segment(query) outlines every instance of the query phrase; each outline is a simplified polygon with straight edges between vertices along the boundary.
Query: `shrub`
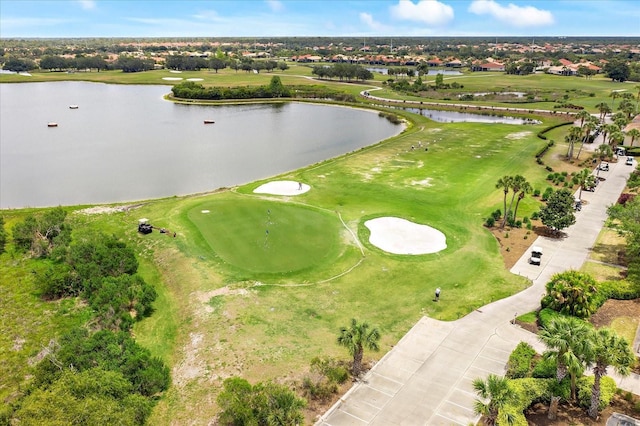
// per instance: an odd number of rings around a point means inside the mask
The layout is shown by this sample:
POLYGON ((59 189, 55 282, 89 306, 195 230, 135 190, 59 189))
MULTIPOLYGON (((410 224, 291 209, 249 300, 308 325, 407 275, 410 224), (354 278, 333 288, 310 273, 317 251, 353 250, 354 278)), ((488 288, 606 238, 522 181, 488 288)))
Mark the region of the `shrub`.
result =
POLYGON ((544 328, 548 325, 551 320, 558 317, 563 315, 551 309, 547 308, 543 306, 543 307, 538 313, 538 326, 544 328))
POLYGON ((556 378, 557 363, 554 359, 548 358, 543 357, 536 363, 531 374, 532 377, 537 378, 556 378))
POLYGON ((604 281, 599 283, 598 293, 601 294, 604 299, 627 300, 632 300, 640 297, 640 282, 634 282, 627 280, 622 280, 618 281, 604 281))
MULTIPOLYGON (((583 376, 577 380, 577 387, 578 401, 581 407, 588 408, 591 404, 591 398, 592 388, 594 381, 594 376, 583 376)), ((600 401, 598 407, 599 410, 606 408, 610 403, 616 391, 617 387, 615 382, 611 377, 605 376, 601 378, 600 395, 600 401)))
POLYGON ((490 228, 494 226, 496 221, 493 217, 488 217, 485 222, 485 225, 490 228))
POLYGON ((585 318, 594 313, 597 308, 596 304, 597 296, 597 284, 595 280, 591 275, 573 270, 570 270, 565 272, 554 274, 546 285, 546 294, 542 300, 542 306, 550 308, 562 313, 575 316, 579 318, 585 318))
POLYGON ((497 221, 501 216, 502 214, 500 209, 498 209, 492 213, 492 215, 493 219, 497 221))
POLYGON ((513 379, 528 377, 532 364, 533 359, 536 353, 532 346, 525 342, 520 342, 510 355, 507 365, 506 377, 513 379))
POLYGON ((531 216, 532 221, 533 220, 535 220, 539 219, 539 212, 533 212, 531 216))

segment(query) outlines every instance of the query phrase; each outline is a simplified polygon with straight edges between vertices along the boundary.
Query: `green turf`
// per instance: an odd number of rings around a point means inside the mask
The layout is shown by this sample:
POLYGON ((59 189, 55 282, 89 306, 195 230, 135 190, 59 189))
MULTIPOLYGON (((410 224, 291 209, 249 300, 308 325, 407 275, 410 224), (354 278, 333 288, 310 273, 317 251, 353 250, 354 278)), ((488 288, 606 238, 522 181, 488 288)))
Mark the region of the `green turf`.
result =
POLYGON ((313 268, 320 268, 334 260, 340 254, 340 237, 341 225, 336 215, 301 206, 255 199, 240 199, 235 201, 219 202, 208 201, 196 206, 189 211, 188 217, 195 224, 215 255, 234 267, 259 274, 269 274, 290 273, 313 268))

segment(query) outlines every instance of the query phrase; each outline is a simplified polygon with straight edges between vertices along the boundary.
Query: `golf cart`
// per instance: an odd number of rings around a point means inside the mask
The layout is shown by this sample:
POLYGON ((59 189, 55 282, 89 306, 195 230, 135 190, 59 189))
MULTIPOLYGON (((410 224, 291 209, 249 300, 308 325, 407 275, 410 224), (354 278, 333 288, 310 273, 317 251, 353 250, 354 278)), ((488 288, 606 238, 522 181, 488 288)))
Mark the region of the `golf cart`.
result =
POLYGON ((538 246, 533 246, 531 249, 531 255, 529 259, 529 263, 535 265, 540 265, 541 263, 542 252, 542 248, 538 246))

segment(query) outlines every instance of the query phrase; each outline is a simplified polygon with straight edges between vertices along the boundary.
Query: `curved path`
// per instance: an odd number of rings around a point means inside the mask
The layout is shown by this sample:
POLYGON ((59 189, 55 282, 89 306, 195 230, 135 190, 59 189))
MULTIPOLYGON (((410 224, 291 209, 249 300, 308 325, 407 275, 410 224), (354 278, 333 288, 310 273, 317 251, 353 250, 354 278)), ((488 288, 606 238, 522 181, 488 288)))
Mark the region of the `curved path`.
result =
MULTIPOLYGON (((606 208, 617 201, 633 168, 621 162, 611 164, 609 172, 599 172, 604 179, 593 193, 583 192, 581 198, 587 202, 576 216, 576 223, 566 230, 566 237, 561 239, 538 237, 533 244, 541 246, 545 249, 541 266, 529 265, 527 252, 510 271, 531 278, 534 284, 520 293, 485 306, 456 321, 444 322, 424 317, 355 385, 317 422, 317 426, 372 425, 388 426, 401 425, 473 425, 480 419, 473 411, 473 403, 476 397, 472 384, 475 378, 484 378, 490 374, 504 375, 506 363, 510 353, 520 341, 528 341, 540 352, 544 349, 534 335, 511 323, 515 316, 538 309, 546 284, 553 274, 570 269, 579 269, 587 258, 607 217, 606 208)), ((614 377, 621 388, 640 395, 640 376, 633 375, 626 378, 614 377)), ((442 293, 439 303, 447 303, 446 292, 442 293)))

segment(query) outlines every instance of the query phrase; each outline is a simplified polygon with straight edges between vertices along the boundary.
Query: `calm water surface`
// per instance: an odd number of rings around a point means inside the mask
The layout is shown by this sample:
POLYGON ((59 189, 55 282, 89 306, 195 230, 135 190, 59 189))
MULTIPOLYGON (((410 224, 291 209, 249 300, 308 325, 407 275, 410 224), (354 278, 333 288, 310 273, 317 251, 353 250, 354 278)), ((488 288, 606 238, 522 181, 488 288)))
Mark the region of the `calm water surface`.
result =
POLYGON ((404 128, 365 110, 298 103, 272 105, 216 106, 176 105, 161 98, 171 90, 169 86, 146 86, 114 85, 77 82, 0 84, 0 208, 88 204, 137 200, 209 191, 222 187, 234 186, 293 170, 370 145, 399 133, 404 128), (47 128, 47 122, 57 122, 59 127, 47 128), (215 120, 215 124, 203 124, 206 119, 215 120), (68 105, 78 105, 78 109, 70 109, 68 105))

